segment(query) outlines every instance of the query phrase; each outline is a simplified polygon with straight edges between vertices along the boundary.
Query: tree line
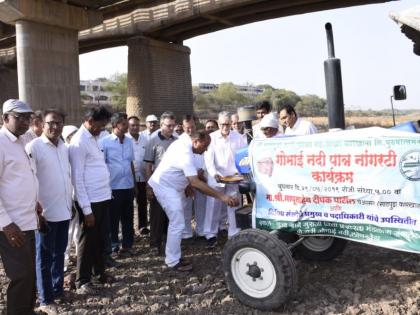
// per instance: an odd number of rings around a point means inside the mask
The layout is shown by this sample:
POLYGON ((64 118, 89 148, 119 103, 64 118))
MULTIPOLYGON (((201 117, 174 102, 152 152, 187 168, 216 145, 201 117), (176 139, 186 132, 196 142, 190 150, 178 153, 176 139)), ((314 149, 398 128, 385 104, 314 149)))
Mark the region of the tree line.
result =
MULTIPOLYGON (((208 93, 204 93, 196 86, 192 86, 194 111, 199 117, 206 118, 213 118, 217 116, 217 113, 224 110, 232 112, 236 112, 237 108, 246 105, 254 104, 259 101, 266 100, 272 104, 274 110, 278 110, 282 105, 290 104, 294 107, 299 115, 305 117, 328 117, 327 103, 325 99, 313 94, 299 95, 293 91, 285 89, 278 89, 266 84, 256 86, 264 90, 261 94, 254 96, 244 94, 237 90, 233 83, 228 82, 219 84, 218 88, 208 93)), ((104 87, 115 95, 110 100, 111 104, 115 109, 124 111, 126 106, 127 92, 127 73, 112 75, 104 87)), ((360 117, 365 116, 373 117, 382 116, 388 116, 392 114, 390 109, 380 110, 374 110, 370 109, 364 110, 359 109, 355 110, 345 110, 346 116, 360 117)), ((395 115, 405 115, 413 113, 415 110, 396 110, 395 115)))
POLYGON ((238 107, 256 103, 257 101, 268 100, 272 105, 274 110, 278 110, 282 106, 288 104, 292 105, 301 116, 327 116, 327 109, 326 100, 316 95, 299 95, 292 91, 285 89, 277 89, 269 85, 258 85, 257 87, 264 89, 263 93, 255 96, 246 95, 238 91, 233 83, 221 83, 218 88, 208 93, 202 93, 198 87, 193 87, 194 110, 198 113, 214 113, 222 110, 235 111, 238 107))

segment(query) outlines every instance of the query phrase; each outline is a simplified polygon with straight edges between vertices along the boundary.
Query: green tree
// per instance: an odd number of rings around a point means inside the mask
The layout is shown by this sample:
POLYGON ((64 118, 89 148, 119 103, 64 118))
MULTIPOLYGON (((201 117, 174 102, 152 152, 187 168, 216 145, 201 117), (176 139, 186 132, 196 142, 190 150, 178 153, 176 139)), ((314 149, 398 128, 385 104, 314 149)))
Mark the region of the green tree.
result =
POLYGON ((122 111, 126 111, 127 89, 127 73, 123 73, 121 74, 117 73, 112 75, 105 86, 105 90, 112 92, 114 95, 110 99, 112 107, 118 110, 122 111))
POLYGON ((193 93, 193 97, 194 111, 198 112, 205 111, 209 106, 209 99, 206 94, 202 93, 199 88, 200 87, 194 86, 192 89, 193 93))
POLYGON ((272 96, 271 95, 271 100, 273 107, 273 109, 277 109, 278 110, 283 106, 288 104, 294 106, 300 101, 301 101, 301 97, 294 92, 289 90, 283 89, 277 89, 279 90, 274 90, 272 96))
POLYGON ((327 107, 326 100, 316 95, 303 95, 305 96, 301 96, 301 100, 296 104, 295 109, 298 114, 302 116, 308 116, 312 117, 319 116, 327 116, 327 107))
POLYGON ((250 103, 250 99, 244 95, 238 92, 233 83, 221 83, 217 89, 209 93, 208 96, 210 103, 218 105, 219 111, 226 110, 230 110, 234 109, 239 106, 245 105, 250 103))

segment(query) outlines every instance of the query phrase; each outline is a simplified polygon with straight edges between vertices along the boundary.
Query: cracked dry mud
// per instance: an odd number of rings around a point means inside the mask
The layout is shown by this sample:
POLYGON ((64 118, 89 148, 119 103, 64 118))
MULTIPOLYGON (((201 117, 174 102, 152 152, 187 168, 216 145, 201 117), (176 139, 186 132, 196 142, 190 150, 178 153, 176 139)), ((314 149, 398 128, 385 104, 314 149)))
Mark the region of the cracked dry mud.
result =
MULTIPOLYGON (((95 296, 77 295, 73 289, 66 287, 66 300, 60 303, 60 314, 227 314, 306 314, 310 315, 323 314, 344 314, 349 315, 372 314, 420 315, 420 255, 395 251, 351 242, 341 256, 330 262, 318 262, 296 261, 299 281, 299 287, 296 295, 277 311, 263 312, 244 306, 230 294, 226 287, 221 266, 221 246, 212 250, 207 249, 203 242, 183 245, 183 255, 193 261, 194 269, 191 273, 184 273, 169 271, 164 266, 162 256, 151 256, 147 238, 137 236, 134 248, 135 256, 116 259, 122 264, 119 269, 112 268, 108 271, 116 277, 116 282, 110 285, 97 285, 99 293, 95 296)), ((0 313, 4 311, 4 302, 7 280, 2 267, 0 267, 1 292, 0 297, 0 313)), ((69 272, 75 272, 72 266, 69 272)))

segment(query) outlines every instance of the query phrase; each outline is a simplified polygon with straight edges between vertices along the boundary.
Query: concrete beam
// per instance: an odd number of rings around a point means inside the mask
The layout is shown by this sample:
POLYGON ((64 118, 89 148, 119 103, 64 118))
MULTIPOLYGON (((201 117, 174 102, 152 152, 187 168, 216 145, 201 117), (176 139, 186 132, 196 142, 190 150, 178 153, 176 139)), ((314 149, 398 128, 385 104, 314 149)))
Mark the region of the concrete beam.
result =
POLYGON ((154 114, 158 116, 167 110, 174 112, 179 119, 185 114, 191 114, 193 111, 193 104, 190 61, 190 49, 185 46, 174 44, 170 44, 143 37, 136 37, 128 40, 128 84, 127 111, 128 115, 135 115, 144 120, 148 114, 154 114))
POLYGON ((93 27, 103 22, 102 14, 98 12, 85 10, 79 7, 68 5, 61 2, 49 0, 0 0, 0 20, 5 23, 12 24, 19 20, 24 20, 75 30, 81 30, 93 27))

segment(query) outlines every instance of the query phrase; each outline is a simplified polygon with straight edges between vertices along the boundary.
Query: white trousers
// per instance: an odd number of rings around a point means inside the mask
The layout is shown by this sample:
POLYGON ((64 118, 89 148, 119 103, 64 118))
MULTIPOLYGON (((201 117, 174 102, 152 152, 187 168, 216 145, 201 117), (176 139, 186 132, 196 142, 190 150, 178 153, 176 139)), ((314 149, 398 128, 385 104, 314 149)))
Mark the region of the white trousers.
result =
POLYGON ((178 192, 174 190, 162 189, 157 188, 153 190, 156 197, 166 214, 169 220, 166 245, 165 250, 165 262, 169 267, 173 267, 180 261, 181 255, 181 243, 183 231, 185 227, 184 210, 186 202, 185 192, 178 192))
POLYGON ((73 243, 75 247, 76 258, 77 257, 78 251, 78 241, 81 233, 79 221, 79 215, 77 211, 76 212, 72 220, 70 221, 68 233, 68 242, 67 247, 65 253, 65 267, 68 264, 70 256, 70 251, 73 243))
POLYGON ((206 202, 207 196, 197 191, 194 191, 194 199, 190 197, 186 198, 186 205, 184 209, 185 227, 182 237, 184 239, 193 237, 192 221, 193 211, 196 224, 196 228, 195 231, 197 236, 204 236, 204 222, 205 218, 206 202))
MULTIPOLYGON (((219 229, 223 229, 223 211, 224 205, 222 201, 218 199, 211 197, 207 197, 205 218, 204 227, 204 233, 207 240, 213 237, 216 237, 219 229)), ((232 207, 226 206, 227 213, 228 229, 228 237, 231 237, 238 233, 240 230, 236 225, 235 211, 240 207, 232 207)), ((214 189, 219 191, 227 195, 236 197, 240 200, 240 195, 238 191, 238 186, 229 184, 224 187, 213 187, 214 189)))

